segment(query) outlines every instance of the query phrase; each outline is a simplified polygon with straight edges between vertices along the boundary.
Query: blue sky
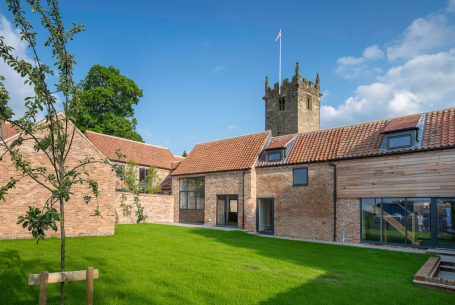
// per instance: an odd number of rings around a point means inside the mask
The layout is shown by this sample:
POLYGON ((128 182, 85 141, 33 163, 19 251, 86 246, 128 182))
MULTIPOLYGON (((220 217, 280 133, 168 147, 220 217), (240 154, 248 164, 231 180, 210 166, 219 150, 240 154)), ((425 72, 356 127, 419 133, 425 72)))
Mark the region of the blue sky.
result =
MULTIPOLYGON (((455 0, 367 1, 91 1, 60 1, 66 20, 84 24, 86 29, 71 46, 77 57, 76 79, 82 79, 93 64, 113 65, 143 88, 144 95, 136 109, 139 131, 147 142, 169 147, 176 155, 200 142, 264 130, 264 78, 267 74, 273 82, 277 81, 278 44, 273 42, 279 29, 283 31, 283 77, 292 77, 296 60, 300 62, 302 75, 312 80, 319 71, 325 96, 322 101, 321 118, 323 128, 447 107, 455 106, 455 0)), ((26 46, 15 40, 15 29, 8 28, 11 17, 2 3, 0 8, 3 15, 0 26, 0 33, 10 39, 17 48, 18 55, 27 56, 26 46)), ((19 82, 10 81, 6 84, 16 91, 12 96, 12 104, 17 103, 28 91, 20 87, 19 82)), ((10 72, 1 63, 0 74, 8 76, 10 72)))

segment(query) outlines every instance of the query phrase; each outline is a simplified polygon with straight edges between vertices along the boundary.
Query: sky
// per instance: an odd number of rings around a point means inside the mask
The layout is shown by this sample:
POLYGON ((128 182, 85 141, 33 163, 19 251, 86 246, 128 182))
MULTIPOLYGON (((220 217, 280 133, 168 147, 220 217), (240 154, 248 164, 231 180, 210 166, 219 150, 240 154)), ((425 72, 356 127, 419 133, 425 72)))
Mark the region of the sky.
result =
MULTIPOLYGON (((324 94, 321 103, 321 128, 326 128, 455 106, 455 0, 309 1, 140 1, 109 1, 61 0, 60 5, 66 22, 84 23, 86 30, 71 43, 70 49, 76 56, 75 80, 83 79, 93 64, 114 65, 125 75, 134 80, 143 91, 143 96, 135 109, 138 122, 137 129, 147 143, 168 147, 178 156, 185 150, 189 152, 196 143, 256 132, 264 130, 264 78, 268 75, 272 83, 278 82, 278 44, 274 41, 278 31, 282 30, 282 61, 283 77, 292 77, 297 60, 304 77, 314 81, 316 73, 321 74, 321 90, 324 94)), ((20 41, 18 32, 11 23, 12 19, 3 1, 0 5, 0 33, 14 49, 17 56, 30 59, 31 55, 25 43, 20 41)), ((10 93, 12 106, 18 114, 23 108, 23 98, 34 92, 1 61, 0 74, 6 77, 5 84, 10 93)), ((38 25, 37 30, 39 37, 44 38, 46 33, 38 25)), ((50 63, 51 59, 42 46, 43 58, 50 63)))

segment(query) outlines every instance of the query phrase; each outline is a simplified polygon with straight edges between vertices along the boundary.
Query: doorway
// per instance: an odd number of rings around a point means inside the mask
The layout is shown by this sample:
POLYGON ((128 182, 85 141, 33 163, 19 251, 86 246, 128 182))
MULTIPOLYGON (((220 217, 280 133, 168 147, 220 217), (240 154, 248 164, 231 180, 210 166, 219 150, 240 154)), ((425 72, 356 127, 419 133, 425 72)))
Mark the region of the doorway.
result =
POLYGON ((274 198, 261 198, 257 200, 257 212, 256 214, 257 232, 263 234, 267 234, 274 235, 274 198))
POLYGON ((216 224, 220 226, 229 226, 238 227, 238 195, 217 195, 217 212, 216 224))

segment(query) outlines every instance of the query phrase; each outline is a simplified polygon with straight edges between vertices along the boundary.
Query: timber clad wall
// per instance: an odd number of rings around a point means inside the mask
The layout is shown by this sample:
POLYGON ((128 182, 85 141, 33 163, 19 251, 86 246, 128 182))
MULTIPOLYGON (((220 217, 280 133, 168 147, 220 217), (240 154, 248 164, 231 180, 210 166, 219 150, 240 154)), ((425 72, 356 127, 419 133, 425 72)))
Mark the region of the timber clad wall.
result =
POLYGON ((455 149, 449 149, 447 150, 442 150, 395 155, 371 158, 357 159, 342 161, 337 162, 337 172, 338 176, 337 187, 337 197, 342 199, 357 198, 396 197, 455 197, 455 149))
MULTIPOLYGON (((87 166, 88 171, 93 179, 98 182, 100 191, 99 204, 102 217, 93 216, 96 206, 96 199, 86 205, 82 197, 92 194, 86 185, 75 184, 72 190, 73 194, 70 201, 65 206, 66 230, 67 236, 110 235, 114 234, 115 228, 115 176, 111 171, 111 166, 100 163, 87 166)), ((0 239, 31 238, 30 232, 16 224, 18 216, 23 215, 27 210, 29 206, 42 207, 49 196, 49 192, 28 178, 24 178, 6 195, 6 202, 0 202, 0 239)), ((88 155, 98 160, 103 159, 101 155, 80 132, 76 132, 72 149, 68 158, 69 166, 73 167, 88 155)), ((32 162, 32 166, 50 166, 45 155, 34 151, 32 141, 27 141, 22 145, 21 150, 25 159, 32 162)), ((17 175, 15 168, 7 154, 0 163, 0 185, 4 185, 9 178, 17 175)), ((59 236, 60 232, 49 231, 49 236, 59 236)))
POLYGON ((322 240, 333 240, 333 168, 327 163, 317 163, 308 165, 292 166, 266 167, 256 169, 257 181, 256 183, 257 187, 256 194, 257 198, 274 198, 275 235, 322 240), (293 187, 293 168, 305 167, 304 166, 308 167, 308 186, 293 187))
MULTIPOLYGON (((147 223, 172 223, 174 220, 173 209, 174 201, 174 197, 170 195, 142 194, 141 193, 140 198, 141 205, 144 207, 144 213, 147 217, 145 221, 147 223)), ((131 193, 123 192, 116 192, 116 213, 117 223, 122 224, 132 224, 136 223, 136 209, 134 205, 134 197, 131 193), (124 200, 124 203, 133 207, 130 214, 126 213, 124 208, 121 205, 123 196, 124 200)))

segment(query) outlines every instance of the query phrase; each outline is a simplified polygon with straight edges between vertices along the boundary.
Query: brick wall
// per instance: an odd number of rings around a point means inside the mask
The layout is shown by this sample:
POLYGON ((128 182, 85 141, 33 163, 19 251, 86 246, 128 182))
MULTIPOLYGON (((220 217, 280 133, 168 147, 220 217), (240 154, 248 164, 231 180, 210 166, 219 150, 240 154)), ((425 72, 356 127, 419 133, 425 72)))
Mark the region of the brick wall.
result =
POLYGON ((360 199, 337 199, 337 241, 345 242, 358 243, 360 242, 360 199))
POLYGON ((321 240, 333 240, 333 170, 328 163, 307 164, 308 170, 308 186, 293 187, 293 168, 302 167, 304 166, 287 166, 256 168, 256 194, 257 198, 274 198, 275 235, 321 240))
MULTIPOLYGON (((205 178, 205 198, 204 221, 204 225, 216 225, 216 215, 217 195, 238 195, 238 227, 242 229, 243 223, 243 204, 245 200, 245 229, 250 230, 255 230, 255 185, 254 181, 255 177, 254 171, 245 171, 245 175, 242 171, 232 171, 228 172, 208 173, 203 175, 205 178), (243 186, 245 183, 245 189, 243 186)), ((179 178, 198 177, 202 175, 188 175, 186 176, 174 176, 172 185, 174 197, 174 221, 179 223, 179 178)))
MULTIPOLYGON (((73 194, 69 202, 65 206, 66 232, 67 236, 110 235, 114 234, 115 228, 115 176, 111 171, 111 166, 100 163, 87 166, 88 173, 99 183, 100 196, 98 202, 103 217, 93 216, 96 205, 95 199, 87 205, 82 198, 86 195, 92 195, 87 185, 75 184, 72 189, 73 194)), ((7 194, 5 202, 0 201, 0 239, 31 238, 31 233, 16 224, 18 216, 23 215, 27 210, 29 206, 42 207, 50 194, 48 191, 29 178, 25 178, 18 183, 16 187, 7 194)), ((90 156, 99 160, 103 158, 93 146, 80 132, 76 132, 72 149, 68 158, 68 166, 72 167, 77 165, 81 159, 90 156)), ((38 153, 33 150, 33 143, 29 141, 23 144, 21 149, 24 159, 31 162, 33 167, 42 166, 51 167, 43 152, 38 153)), ((0 185, 4 185, 10 177, 15 177, 17 173, 7 154, 0 162, 0 185)), ((60 232, 50 232, 48 236, 59 236, 60 232)))
MULTIPOLYGON (((174 222, 173 208, 174 202, 174 197, 171 195, 145 194, 140 194, 140 200, 141 204, 144 208, 144 213, 147 218, 145 222, 148 223, 170 223, 174 222)), ((116 192, 116 217, 119 224, 127 224, 136 223, 136 209, 134 205, 134 197, 131 193, 125 192, 116 192), (129 216, 121 206, 123 196, 125 204, 133 207, 129 216)))

